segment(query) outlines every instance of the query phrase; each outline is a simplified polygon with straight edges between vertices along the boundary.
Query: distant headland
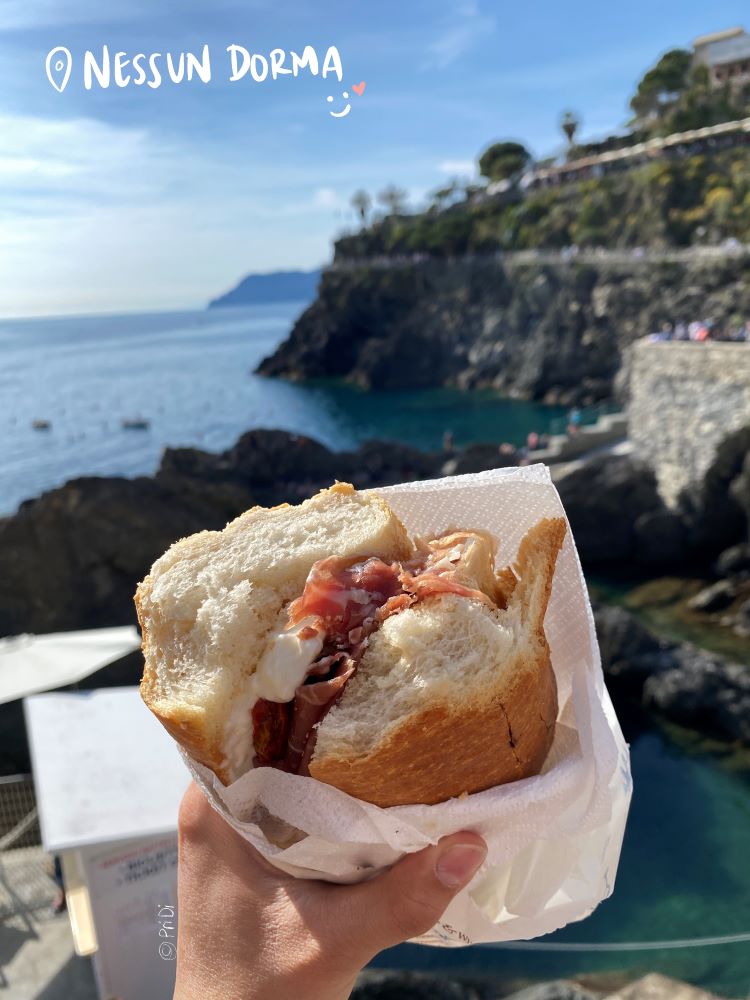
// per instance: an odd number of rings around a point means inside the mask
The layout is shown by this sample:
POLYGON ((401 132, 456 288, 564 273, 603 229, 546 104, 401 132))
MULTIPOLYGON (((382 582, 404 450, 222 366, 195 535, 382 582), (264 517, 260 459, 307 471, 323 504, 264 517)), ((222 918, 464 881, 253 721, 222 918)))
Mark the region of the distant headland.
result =
POLYGON ((250 274, 245 277, 232 289, 209 302, 208 308, 265 304, 270 303, 293 301, 310 301, 314 299, 321 274, 320 269, 308 271, 280 271, 261 274, 250 274))

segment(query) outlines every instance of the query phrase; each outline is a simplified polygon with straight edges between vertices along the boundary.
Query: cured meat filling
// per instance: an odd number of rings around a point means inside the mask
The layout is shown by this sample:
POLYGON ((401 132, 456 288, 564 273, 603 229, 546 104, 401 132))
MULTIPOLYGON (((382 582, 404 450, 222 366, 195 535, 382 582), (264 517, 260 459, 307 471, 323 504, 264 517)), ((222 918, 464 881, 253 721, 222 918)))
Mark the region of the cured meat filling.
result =
POLYGON ((284 704, 258 698, 251 711, 256 766, 273 766, 292 773, 307 774, 315 743, 315 727, 340 697, 347 682, 355 672, 368 644, 369 636, 390 616, 431 595, 453 593, 497 607, 487 595, 460 582, 458 566, 467 548, 476 537, 470 531, 451 534, 422 545, 416 556, 410 561, 387 563, 377 557, 329 557, 315 563, 310 571, 302 595, 288 607, 288 630, 310 619, 298 634, 301 641, 324 633, 324 645, 317 659, 308 668, 304 682, 296 689, 294 699, 284 704))

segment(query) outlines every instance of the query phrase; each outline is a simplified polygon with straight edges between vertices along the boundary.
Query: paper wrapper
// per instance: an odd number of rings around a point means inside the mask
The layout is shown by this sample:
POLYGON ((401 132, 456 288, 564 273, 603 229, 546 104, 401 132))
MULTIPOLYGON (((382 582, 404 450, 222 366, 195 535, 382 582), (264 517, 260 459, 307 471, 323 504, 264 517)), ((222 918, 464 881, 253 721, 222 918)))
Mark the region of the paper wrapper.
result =
MULTIPOLYGON (((469 885, 455 897, 438 924, 417 942, 444 946, 526 939, 546 934, 585 916, 612 893, 631 793, 628 750, 604 684, 591 609, 575 545, 569 530, 558 558, 545 627, 557 682, 560 708, 552 747, 541 774, 440 804, 379 808, 312 779, 265 767, 252 770, 226 787, 206 768, 181 751, 194 778, 223 817, 274 865, 296 876, 344 883, 367 879, 403 856, 435 843, 440 837, 465 829, 476 831, 488 842, 488 859, 469 885)), ((434 536, 452 527, 489 530, 498 540, 497 568, 512 563, 524 533, 542 517, 565 515, 546 467, 537 465, 393 486, 372 491, 385 498, 412 535, 434 536)))

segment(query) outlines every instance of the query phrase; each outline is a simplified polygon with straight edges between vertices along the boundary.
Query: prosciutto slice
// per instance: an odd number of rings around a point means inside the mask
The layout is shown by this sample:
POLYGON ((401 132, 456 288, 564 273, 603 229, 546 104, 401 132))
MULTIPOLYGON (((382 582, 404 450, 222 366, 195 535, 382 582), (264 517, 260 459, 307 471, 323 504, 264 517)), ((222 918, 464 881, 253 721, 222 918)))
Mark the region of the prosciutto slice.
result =
POLYGON ((299 635, 306 639, 304 632, 325 632, 326 640, 320 658, 309 667, 304 683, 297 688, 293 702, 282 705, 259 699, 252 710, 254 744, 257 764, 274 766, 293 773, 306 774, 315 743, 315 728, 341 695, 347 682, 355 672, 367 646, 369 636, 389 617, 429 596, 452 593, 496 607, 495 602, 482 591, 467 586, 458 579, 461 559, 476 536, 462 531, 422 545, 417 555, 407 562, 387 563, 377 557, 329 557, 314 564, 308 576, 302 595, 289 605, 287 628, 292 628, 308 617, 313 621, 299 635))
MULTIPOLYGON (((342 653, 333 676, 311 683, 305 683, 298 688, 295 693, 293 715, 286 754, 283 764, 284 769, 297 773, 308 773, 300 768, 314 726, 319 723, 343 691, 345 684, 355 671, 355 663, 342 653)), ((311 752, 307 756, 308 761, 311 752)))

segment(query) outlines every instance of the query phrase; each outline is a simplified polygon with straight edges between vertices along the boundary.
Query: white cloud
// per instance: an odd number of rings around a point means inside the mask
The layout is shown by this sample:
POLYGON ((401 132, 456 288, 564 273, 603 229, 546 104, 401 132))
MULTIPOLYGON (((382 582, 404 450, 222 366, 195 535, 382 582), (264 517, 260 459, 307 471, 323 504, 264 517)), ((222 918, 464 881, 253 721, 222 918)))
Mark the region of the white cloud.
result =
MULTIPOLYGON (((25 195, 53 193, 58 201, 64 196, 71 204, 77 197, 92 201, 100 197, 136 200, 161 189, 155 182, 157 158, 146 129, 119 128, 91 119, 50 120, 35 117, 0 114, 0 133, 3 137, 0 171, 4 184, 4 196, 0 201, 0 214, 9 207, 14 209, 25 195)), ((159 157, 171 155, 168 143, 159 149, 159 157)))
POLYGON ((343 200, 337 191, 329 187, 323 187, 316 190, 313 199, 313 205, 315 208, 337 210, 345 207, 343 200))
POLYGON ((476 0, 465 0, 452 6, 450 15, 445 19, 439 34, 428 45, 428 56, 424 65, 424 69, 444 69, 462 56, 483 36, 494 31, 496 19, 482 13, 476 0))
POLYGON ((466 159, 468 160, 446 160, 440 163, 438 168, 441 173, 452 176, 457 176, 461 177, 474 175, 476 169, 474 160, 466 159))

